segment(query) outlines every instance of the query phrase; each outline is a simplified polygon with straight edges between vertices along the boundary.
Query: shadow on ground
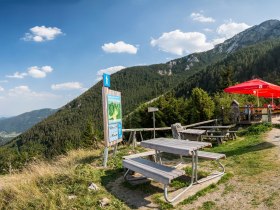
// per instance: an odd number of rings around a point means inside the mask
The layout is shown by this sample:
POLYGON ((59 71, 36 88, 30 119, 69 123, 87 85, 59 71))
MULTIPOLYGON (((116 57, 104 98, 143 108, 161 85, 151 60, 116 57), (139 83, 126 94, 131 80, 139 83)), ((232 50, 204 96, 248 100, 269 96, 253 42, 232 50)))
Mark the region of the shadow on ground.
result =
POLYGON ((242 155, 246 153, 255 152, 264 150, 269 149, 275 147, 275 145, 269 142, 261 142, 261 143, 254 145, 248 145, 244 147, 240 147, 233 150, 223 152, 225 153, 227 157, 239 155, 242 155))
POLYGON ((116 170, 108 170, 106 171, 104 176, 101 177, 101 182, 104 187, 109 191, 117 198, 121 200, 125 203, 131 208, 136 208, 145 207, 151 209, 155 209, 159 208, 152 202, 152 196, 155 194, 159 193, 163 193, 163 189, 161 185, 160 184, 156 185, 155 184, 155 183, 150 184, 152 183, 150 181, 141 184, 133 185, 128 182, 124 180, 123 176, 124 172, 121 168, 116 170))

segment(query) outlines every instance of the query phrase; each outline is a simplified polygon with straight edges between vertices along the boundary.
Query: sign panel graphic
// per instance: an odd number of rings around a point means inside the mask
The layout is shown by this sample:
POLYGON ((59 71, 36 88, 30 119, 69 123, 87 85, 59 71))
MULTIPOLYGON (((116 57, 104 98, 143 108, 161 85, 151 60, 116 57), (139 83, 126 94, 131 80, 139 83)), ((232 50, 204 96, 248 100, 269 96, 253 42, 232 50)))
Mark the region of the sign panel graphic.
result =
POLYGON ((122 138, 122 117, 121 100, 121 96, 112 95, 108 94, 107 97, 107 104, 108 124, 108 138, 109 142, 115 141, 122 138))

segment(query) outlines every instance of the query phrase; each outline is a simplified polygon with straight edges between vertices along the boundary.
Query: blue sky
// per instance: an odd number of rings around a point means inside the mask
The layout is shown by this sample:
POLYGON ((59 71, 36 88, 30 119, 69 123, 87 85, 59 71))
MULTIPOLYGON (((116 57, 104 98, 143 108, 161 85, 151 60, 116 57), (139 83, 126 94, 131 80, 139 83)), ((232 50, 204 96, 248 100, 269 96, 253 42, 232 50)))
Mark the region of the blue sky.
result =
POLYGON ((36 109, 45 108, 59 108, 94 85, 103 72, 112 73, 129 66, 163 63, 175 58, 181 57, 190 53, 211 49, 214 45, 249 27, 270 19, 280 19, 279 14, 280 2, 276 1, 209 0, 108 0, 0 0, 0 26, 1 30, 0 41, 0 116, 11 116, 36 109))

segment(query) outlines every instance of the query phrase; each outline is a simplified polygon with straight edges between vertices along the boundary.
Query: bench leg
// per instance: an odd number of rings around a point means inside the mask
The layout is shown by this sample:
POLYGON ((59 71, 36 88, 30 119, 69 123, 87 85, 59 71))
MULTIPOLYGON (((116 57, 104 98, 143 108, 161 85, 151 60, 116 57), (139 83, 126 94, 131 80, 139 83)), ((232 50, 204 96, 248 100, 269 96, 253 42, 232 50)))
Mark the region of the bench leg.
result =
POLYGON ((164 186, 164 197, 166 201, 170 203, 174 201, 178 198, 188 190, 191 188, 194 182, 195 176, 197 173, 197 168, 196 163, 197 153, 193 152, 192 155, 192 173, 191 182, 189 186, 187 187, 182 191, 174 197, 172 199, 168 198, 168 186, 166 183, 164 186))
POLYGON ((218 172, 218 173, 212 175, 212 177, 210 174, 210 177, 200 180, 202 181, 197 181, 197 183, 202 183, 209 180, 213 179, 220 176, 224 175, 225 171, 225 167, 223 166, 219 160, 220 159, 216 160, 216 161, 222 169, 222 172, 218 172))
POLYGON ((217 137, 217 141, 218 145, 222 144, 222 138, 221 137, 217 137))
POLYGON ((162 166, 162 161, 160 156, 160 152, 157 150, 155 150, 155 162, 160 163, 162 166))

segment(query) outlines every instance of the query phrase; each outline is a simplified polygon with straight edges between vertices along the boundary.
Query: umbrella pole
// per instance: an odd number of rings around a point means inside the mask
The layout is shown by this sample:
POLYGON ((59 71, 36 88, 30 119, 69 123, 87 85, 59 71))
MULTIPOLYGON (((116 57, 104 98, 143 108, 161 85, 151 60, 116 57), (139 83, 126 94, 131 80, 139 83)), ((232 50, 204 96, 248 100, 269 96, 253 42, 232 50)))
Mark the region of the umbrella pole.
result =
POLYGON ((257 102, 259 108, 259 102, 258 91, 257 92, 257 102))

